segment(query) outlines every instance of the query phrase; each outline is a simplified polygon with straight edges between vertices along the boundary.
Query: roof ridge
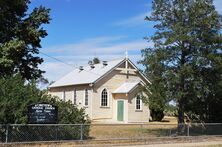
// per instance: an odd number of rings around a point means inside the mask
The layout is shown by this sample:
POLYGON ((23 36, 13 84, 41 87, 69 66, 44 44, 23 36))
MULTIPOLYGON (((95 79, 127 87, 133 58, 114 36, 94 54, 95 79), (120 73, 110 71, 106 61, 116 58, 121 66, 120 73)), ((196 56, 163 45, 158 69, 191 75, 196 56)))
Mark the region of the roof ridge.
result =
MULTIPOLYGON (((126 58, 122 57, 120 58, 118 58, 110 60, 103 60, 99 63, 93 65, 96 65, 103 64, 102 61, 112 62, 115 61, 120 60, 124 60, 126 58)), ((84 64, 86 65, 79 65, 85 67, 91 66, 88 64, 84 64)), ((77 67, 73 70, 78 69, 78 67, 77 67)))

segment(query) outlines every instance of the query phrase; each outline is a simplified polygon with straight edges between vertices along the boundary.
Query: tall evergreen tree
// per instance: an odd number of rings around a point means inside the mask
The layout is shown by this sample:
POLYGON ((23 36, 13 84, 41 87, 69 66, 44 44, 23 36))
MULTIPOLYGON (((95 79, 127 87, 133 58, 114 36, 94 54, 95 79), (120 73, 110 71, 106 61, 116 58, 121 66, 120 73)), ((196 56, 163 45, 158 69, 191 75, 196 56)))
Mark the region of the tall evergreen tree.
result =
MULTIPOLYGON (((212 0, 153 0, 153 10, 151 16, 146 18, 146 20, 156 22, 155 28, 157 32, 149 39, 154 43, 154 47, 145 49, 142 50, 143 59, 140 62, 146 67, 145 72, 151 79, 152 85, 150 85, 151 95, 150 99, 157 97, 162 97, 165 99, 172 99, 176 102, 178 110, 178 123, 184 123, 184 114, 186 113, 194 119, 205 121, 209 120, 209 111, 213 112, 212 107, 215 106, 210 100, 220 100, 221 96, 222 66, 222 41, 221 30, 222 18, 215 9, 215 7, 212 0)), ((222 105, 217 102, 213 103, 217 103, 217 107, 222 105)), ((220 121, 222 122, 222 117, 220 121)))
POLYGON ((23 78, 28 79, 28 80, 34 78, 36 79, 42 76, 43 71, 38 68, 38 65, 42 63, 44 60, 36 55, 39 54, 39 48, 41 48, 40 42, 42 37, 43 38, 48 35, 42 27, 43 24, 48 24, 50 19, 49 16, 49 10, 41 6, 39 8, 35 8, 32 12, 28 13, 28 5, 30 4, 30 0, 0 0, 0 77, 5 77, 8 75, 12 75, 17 73, 21 74, 23 78))

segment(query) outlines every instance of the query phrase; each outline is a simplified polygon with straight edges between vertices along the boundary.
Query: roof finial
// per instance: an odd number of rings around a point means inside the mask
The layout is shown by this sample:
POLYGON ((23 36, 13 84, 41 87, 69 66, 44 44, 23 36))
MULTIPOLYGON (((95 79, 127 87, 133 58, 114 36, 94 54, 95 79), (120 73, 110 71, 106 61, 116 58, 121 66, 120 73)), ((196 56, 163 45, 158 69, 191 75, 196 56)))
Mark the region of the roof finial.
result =
POLYGON ((125 54, 125 58, 128 59, 128 51, 126 49, 125 54))

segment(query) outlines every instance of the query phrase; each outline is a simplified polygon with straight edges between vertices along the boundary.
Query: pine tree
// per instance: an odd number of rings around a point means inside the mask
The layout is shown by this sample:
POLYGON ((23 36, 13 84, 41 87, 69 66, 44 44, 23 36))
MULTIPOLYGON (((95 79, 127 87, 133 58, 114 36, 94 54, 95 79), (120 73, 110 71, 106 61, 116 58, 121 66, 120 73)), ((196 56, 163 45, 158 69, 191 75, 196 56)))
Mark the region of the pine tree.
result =
POLYGON ((196 116, 197 119, 204 120, 204 116, 208 111, 208 100, 212 98, 219 99, 215 95, 217 90, 217 96, 221 96, 221 91, 218 86, 221 85, 222 77, 222 47, 221 45, 222 41, 221 30, 222 18, 215 9, 212 0, 153 0, 152 15, 145 20, 156 22, 155 28, 157 32, 149 39, 154 43, 154 47, 145 49, 142 50, 143 59, 140 61, 146 67, 145 72, 150 77, 152 84, 150 87, 152 94, 151 99, 155 97, 162 97, 165 99, 172 99, 177 103, 178 119, 178 123, 183 124, 185 119, 184 114, 186 113, 191 115, 189 116, 196 116), (204 115, 199 112, 206 109, 204 115), (195 106, 196 102, 203 102, 195 106), (217 78, 218 82, 214 82, 215 78, 217 78))
POLYGON ((28 14, 28 5, 30 4, 30 0, 0 0, 0 77, 5 77, 9 75, 13 75, 19 73, 25 79, 31 80, 32 78, 36 79, 42 76, 43 71, 38 68, 38 65, 42 63, 43 59, 37 56, 39 53, 39 48, 41 48, 41 39, 48 35, 47 34, 46 30, 43 29, 42 24, 48 24, 50 19, 49 16, 49 10, 44 7, 40 6, 39 8, 35 8, 28 14))

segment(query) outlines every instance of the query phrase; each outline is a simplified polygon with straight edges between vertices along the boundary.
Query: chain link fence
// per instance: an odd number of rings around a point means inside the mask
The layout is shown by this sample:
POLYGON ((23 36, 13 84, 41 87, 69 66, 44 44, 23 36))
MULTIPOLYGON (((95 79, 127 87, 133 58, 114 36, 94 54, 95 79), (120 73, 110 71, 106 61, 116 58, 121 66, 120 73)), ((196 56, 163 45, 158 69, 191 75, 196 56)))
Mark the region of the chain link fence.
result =
POLYGON ((213 135, 215 136, 222 135, 222 123, 215 123, 201 124, 197 123, 195 124, 180 124, 182 125, 174 124, 89 124, 29 124, 16 124, 0 125, 0 140, 2 143, 21 142, 51 141, 78 140, 99 140, 122 139, 142 139, 160 137, 167 137, 190 136, 194 136, 213 135))

